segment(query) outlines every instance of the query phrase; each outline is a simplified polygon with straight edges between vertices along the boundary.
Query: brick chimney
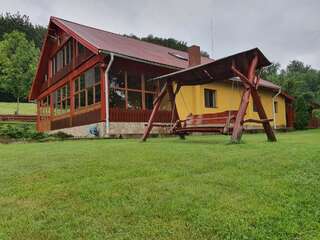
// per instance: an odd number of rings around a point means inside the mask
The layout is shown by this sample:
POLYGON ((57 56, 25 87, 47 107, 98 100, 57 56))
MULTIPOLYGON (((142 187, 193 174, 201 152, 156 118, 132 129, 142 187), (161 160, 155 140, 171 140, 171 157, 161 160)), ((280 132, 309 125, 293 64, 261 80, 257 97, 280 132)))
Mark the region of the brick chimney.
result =
POLYGON ((189 67, 195 66, 201 64, 201 58, 200 47, 195 45, 192 45, 192 46, 188 48, 189 62, 189 67))

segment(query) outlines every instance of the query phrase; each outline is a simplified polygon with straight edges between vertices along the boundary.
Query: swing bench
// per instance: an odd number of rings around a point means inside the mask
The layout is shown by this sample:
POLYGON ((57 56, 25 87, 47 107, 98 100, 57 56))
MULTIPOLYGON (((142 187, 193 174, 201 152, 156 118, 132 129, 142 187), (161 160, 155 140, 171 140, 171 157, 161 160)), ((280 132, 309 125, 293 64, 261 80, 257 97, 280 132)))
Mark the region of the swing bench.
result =
POLYGON ((145 129, 142 141, 146 141, 152 129, 156 125, 154 122, 156 115, 159 111, 161 103, 167 93, 171 104, 172 114, 172 120, 176 118, 176 122, 172 121, 170 131, 173 134, 178 135, 182 138, 189 133, 198 132, 212 132, 228 134, 232 132, 231 141, 236 143, 240 141, 243 133, 245 123, 250 122, 258 123, 262 124, 269 141, 277 141, 270 124, 273 119, 268 119, 262 104, 258 91, 259 84, 261 80, 256 74, 257 71, 271 64, 269 61, 257 47, 250 50, 233 55, 208 63, 199 65, 155 78, 150 81, 160 80, 164 82, 164 85, 154 102, 154 106, 147 125, 145 129), (215 82, 229 81, 235 77, 243 84, 243 91, 239 108, 237 111, 232 110, 218 113, 213 113, 187 116, 185 120, 180 120, 177 112, 175 100, 178 93, 182 86, 190 86, 208 84, 215 82), (255 104, 260 119, 244 119, 248 107, 250 96, 255 104))
POLYGON ((190 133, 196 132, 209 133, 214 133, 229 134, 231 131, 238 111, 223 111, 225 112, 213 113, 201 114, 195 115, 189 114, 185 120, 177 120, 171 129, 171 134, 182 135, 186 135, 190 133))

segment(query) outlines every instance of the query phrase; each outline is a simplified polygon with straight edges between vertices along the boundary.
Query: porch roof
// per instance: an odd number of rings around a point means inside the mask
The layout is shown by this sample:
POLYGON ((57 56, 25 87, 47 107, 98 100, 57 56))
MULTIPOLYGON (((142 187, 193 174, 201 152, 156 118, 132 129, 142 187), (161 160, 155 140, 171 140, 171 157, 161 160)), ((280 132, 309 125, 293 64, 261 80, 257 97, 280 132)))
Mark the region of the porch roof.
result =
MULTIPOLYGON (((270 65, 270 62, 258 48, 253 48, 253 49, 242 52, 223 58, 214 61, 214 62, 202 64, 172 73, 154 78, 151 80, 166 80, 173 81, 180 84, 181 86, 188 85, 194 85, 205 84, 217 81, 223 81, 228 79, 233 80, 237 76, 231 71, 232 64, 242 73, 246 75, 248 71, 248 67, 250 62, 256 54, 258 58, 257 70, 270 65)), ((272 83, 261 79, 259 85, 268 88, 280 90, 280 86, 272 83)))

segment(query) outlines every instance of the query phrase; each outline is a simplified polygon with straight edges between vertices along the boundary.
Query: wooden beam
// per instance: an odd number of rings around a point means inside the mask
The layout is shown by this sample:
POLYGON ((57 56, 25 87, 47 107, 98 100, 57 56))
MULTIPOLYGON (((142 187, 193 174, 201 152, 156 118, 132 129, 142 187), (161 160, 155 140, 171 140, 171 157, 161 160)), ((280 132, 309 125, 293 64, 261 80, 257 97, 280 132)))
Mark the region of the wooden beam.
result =
POLYGON ((241 139, 243 131, 243 125, 242 123, 248 106, 251 93, 250 87, 249 89, 245 89, 243 93, 240 105, 236 118, 233 129, 231 140, 231 142, 236 143, 238 143, 241 139))
POLYGON ((147 127, 145 129, 143 136, 141 140, 144 141, 147 139, 153 127, 153 123, 156 115, 159 110, 161 103, 161 102, 165 95, 167 87, 167 82, 166 82, 158 97, 156 98, 158 99, 155 104, 153 108, 152 112, 149 119, 147 127))
MULTIPOLYGON (((259 116, 261 120, 266 119, 267 119, 267 116, 265 112, 260 98, 256 88, 252 88, 251 91, 252 98, 255 105, 257 109, 258 113, 259 116)), ((273 141, 272 142, 277 140, 271 126, 269 121, 265 121, 267 122, 263 122, 263 126, 269 141, 273 141)))
MULTIPOLYGON (((171 107, 172 113, 171 122, 175 121, 173 119, 180 120, 177 110, 175 100, 176 95, 180 89, 180 85, 177 86, 176 92, 173 91, 173 87, 172 82, 167 82, 167 90, 169 97, 169 99, 171 103, 171 107)), ((181 139, 185 139, 185 136, 183 134, 179 134, 179 136, 181 139)), ((178 121, 177 127, 181 127, 181 123, 179 122, 178 121)))
POLYGON ((233 66, 231 66, 231 69, 235 75, 239 77, 242 82, 244 83, 245 87, 253 87, 253 85, 245 75, 244 75, 237 69, 233 66))
MULTIPOLYGON (((244 90, 239 108, 234 125, 234 126, 231 138, 231 142, 236 143, 240 142, 243 132, 243 122, 249 102, 251 93, 252 88, 254 87, 250 87, 245 89, 244 90)), ((250 84, 250 86, 253 85, 253 81, 255 76, 255 70, 258 63, 258 55, 255 55, 250 64, 249 67, 247 75, 247 79, 250 84)))
POLYGON ((247 122, 258 123, 262 123, 262 124, 266 122, 271 122, 274 120, 272 119, 259 119, 261 120, 255 119, 247 119, 242 122, 244 123, 249 123, 247 122))

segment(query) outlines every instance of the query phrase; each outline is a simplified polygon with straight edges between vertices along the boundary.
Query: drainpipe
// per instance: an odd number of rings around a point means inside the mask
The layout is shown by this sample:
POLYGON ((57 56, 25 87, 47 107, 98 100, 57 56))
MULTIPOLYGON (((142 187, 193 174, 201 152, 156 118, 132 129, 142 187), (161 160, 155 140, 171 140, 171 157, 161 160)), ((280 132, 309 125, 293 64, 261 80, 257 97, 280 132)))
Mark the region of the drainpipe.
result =
POLYGON ((275 100, 281 93, 281 88, 279 88, 279 90, 276 94, 272 99, 272 103, 273 117, 274 129, 277 129, 276 123, 276 119, 275 106, 275 100))
POLYGON ((114 60, 114 54, 112 53, 110 53, 110 60, 106 69, 105 74, 105 103, 106 110, 105 108, 106 113, 105 128, 105 136, 108 136, 109 134, 110 125, 109 116, 109 72, 112 64, 114 60))

